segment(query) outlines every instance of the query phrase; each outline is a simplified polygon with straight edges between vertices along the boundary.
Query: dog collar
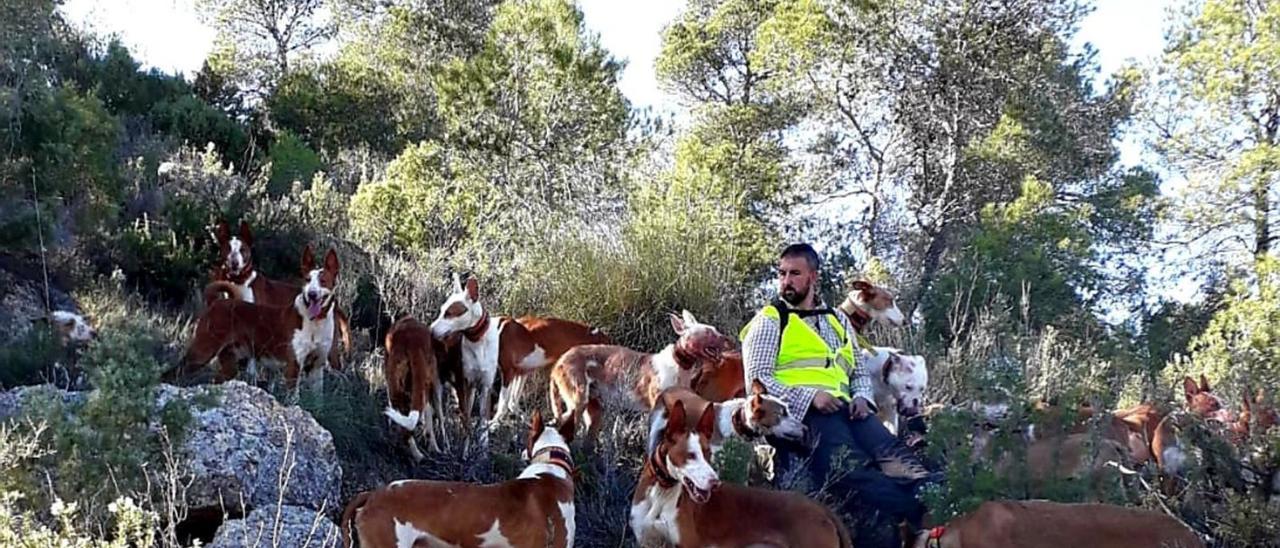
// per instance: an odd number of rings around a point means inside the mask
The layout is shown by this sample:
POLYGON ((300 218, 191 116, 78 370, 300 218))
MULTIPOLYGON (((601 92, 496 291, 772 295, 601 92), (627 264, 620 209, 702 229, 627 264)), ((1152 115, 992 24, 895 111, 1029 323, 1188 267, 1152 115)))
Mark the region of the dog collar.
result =
POLYGON ((223 275, 228 282, 244 287, 248 287, 256 279, 257 275, 256 269, 245 268, 233 275, 224 265, 222 268, 223 275))
POLYGON ((759 433, 750 427, 745 418, 745 414, 748 404, 744 403, 742 407, 731 415, 731 420, 734 431, 743 438, 752 439, 759 437, 759 433))
POLYGON ((666 489, 678 486, 678 481, 666 471, 659 461, 657 451, 649 460, 648 466, 653 472, 656 480, 659 486, 666 489))
POLYGON ((477 342, 482 339, 489 325, 490 318, 486 310, 482 310, 482 315, 476 324, 464 331, 464 335, 470 342, 477 342))
POLYGON ((572 477, 574 468, 573 460, 571 454, 567 451, 559 447, 554 446, 550 446, 542 449, 534 454, 530 461, 550 464, 558 466, 565 470, 569 477, 572 477))
POLYGON ((945 533, 945 526, 938 526, 931 529, 928 536, 928 547, 941 547, 940 539, 945 533))
POLYGON ((871 319, 871 315, 861 308, 855 305, 851 307, 853 312, 847 315, 850 321, 851 326, 855 331, 860 333, 869 323, 871 319))

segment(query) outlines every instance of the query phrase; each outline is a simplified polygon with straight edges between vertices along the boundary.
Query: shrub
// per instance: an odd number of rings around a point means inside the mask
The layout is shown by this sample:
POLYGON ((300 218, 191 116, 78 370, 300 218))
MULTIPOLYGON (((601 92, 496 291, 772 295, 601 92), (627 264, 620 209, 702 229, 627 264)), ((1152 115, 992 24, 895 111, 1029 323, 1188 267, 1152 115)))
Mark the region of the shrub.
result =
POLYGON ((1259 260, 1255 286, 1244 280, 1236 280, 1225 298, 1223 307, 1213 315, 1206 330, 1192 341, 1190 358, 1176 357, 1167 365, 1162 374, 1165 385, 1178 386, 1183 376, 1205 374, 1214 386, 1215 391, 1234 404, 1239 405, 1238 395, 1247 387, 1280 387, 1280 260, 1268 257, 1259 260))
POLYGON ((59 357, 61 348, 51 330, 42 325, 37 325, 18 338, 0 346, 0 389, 29 383, 39 378, 42 373, 46 373, 59 357))
POLYGON ((48 511, 57 522, 52 528, 44 524, 32 513, 19 507, 21 495, 15 492, 0 492, 0 545, 15 548, 44 548, 52 546, 86 548, 147 548, 158 545, 156 531, 159 516, 155 513, 138 507, 130 497, 119 497, 108 505, 107 510, 114 525, 106 539, 96 539, 83 532, 75 524, 79 508, 76 502, 66 503, 59 499, 50 504, 48 511))
POLYGON ((349 214, 353 236, 364 248, 374 250, 393 249, 414 254, 437 248, 454 248, 479 217, 479 207, 487 189, 478 181, 462 181, 452 172, 446 152, 436 144, 424 142, 407 148, 387 168, 386 174, 382 180, 361 186, 351 200, 349 214))
POLYGON ((323 169, 323 164, 318 154, 291 132, 283 131, 278 134, 269 151, 271 170, 268 185, 268 191, 273 196, 279 196, 288 192, 295 181, 309 182, 315 173, 323 169))
POLYGON ((82 398, 61 399, 48 392, 34 395, 35 401, 27 407, 29 413, 39 417, 48 428, 39 433, 40 444, 48 453, 23 465, 28 473, 51 472, 50 493, 41 493, 31 487, 44 484, 43 480, 29 483, 24 491, 37 507, 57 499, 87 504, 81 517, 87 524, 102 524, 108 521, 106 502, 120 496, 135 496, 152 507, 150 486, 159 485, 165 470, 158 470, 154 463, 165 462, 164 455, 183 442, 190 415, 187 402, 176 398, 157 408, 157 386, 179 326, 163 322, 133 299, 124 298, 119 289, 101 287, 81 297, 87 312, 98 320, 100 336, 87 347, 78 364, 87 371, 94 390, 82 398))
POLYGON ((593 233, 580 225, 546 232, 538 245, 526 249, 518 267, 501 271, 507 284, 503 296, 504 309, 512 313, 533 312, 577 320, 599 326, 617 342, 639 349, 656 350, 674 340, 665 315, 687 308, 702 321, 717 325, 722 332, 733 337, 754 311, 750 306, 752 274, 736 266, 741 255, 723 248, 719 235, 729 228, 713 221, 712 212, 692 203, 686 211, 637 209, 627 220, 620 236, 593 233))

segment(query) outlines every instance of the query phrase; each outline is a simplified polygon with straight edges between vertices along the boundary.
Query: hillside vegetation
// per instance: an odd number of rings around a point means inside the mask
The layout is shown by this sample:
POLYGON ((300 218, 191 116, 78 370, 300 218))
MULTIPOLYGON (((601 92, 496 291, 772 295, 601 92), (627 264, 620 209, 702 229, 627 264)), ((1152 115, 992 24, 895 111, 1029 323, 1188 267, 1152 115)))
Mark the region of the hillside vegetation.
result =
MULTIPOLYGON (((1017 410, 1041 399, 1113 409, 1146 401, 1181 406, 1183 377, 1205 377, 1233 411, 1258 387, 1271 405, 1280 386, 1280 203, 1280 2, 1187 0, 1170 16, 1164 53, 1151 63, 1100 75, 1095 53, 1069 47, 1092 2, 1049 0, 970 1, 693 0, 664 28, 655 76, 689 114, 681 124, 630 104, 618 86, 624 63, 603 47, 572 0, 287 0, 284 13, 264 13, 256 0, 207 0, 197 4, 219 33, 216 46, 196 75, 149 71, 120 41, 71 26, 56 0, 8 0, 0 7, 0 295, 0 389, 45 383, 99 391, 82 405, 45 401, 33 415, 0 421, 0 545, 150 546, 190 543, 175 490, 184 472, 165 465, 192 420, 188 405, 152 406, 161 376, 182 354, 218 253, 213 230, 219 221, 253 226, 256 267, 275 279, 296 279, 304 245, 336 249, 342 261, 337 300, 350 316, 355 348, 322 393, 305 394, 298 403, 331 433, 344 472, 341 498, 405 477, 498 481, 518 474, 523 429, 514 424, 492 434, 493 454, 473 460, 456 446, 415 466, 393 442, 383 414, 382 336, 398 314, 434 319, 456 272, 478 278, 487 310, 509 315, 538 314, 586 322, 635 350, 656 351, 673 339, 666 314, 683 309, 735 336, 765 301, 776 253, 789 241, 811 241, 824 253, 825 301, 838 304, 856 276, 893 288, 911 324, 901 330, 872 330, 871 340, 928 357, 931 401, 951 406, 930 425, 931 456, 947 461, 948 483, 928 495, 936 518, 950 518, 993 498, 1031 498, 1033 492, 971 455, 969 402, 1004 400, 1017 410), (48 308, 81 309, 101 335, 85 348, 66 350, 33 320, 48 308), (1122 135, 1140 135, 1150 165, 1124 165, 1116 144, 1122 135), (1196 288, 1190 303, 1165 297, 1176 282, 1196 288)), ((1189 482, 1174 493, 1160 493, 1152 470, 1113 474, 1101 485, 1062 484, 1034 496, 1073 501, 1099 499, 1171 513, 1221 546, 1280 546, 1280 501, 1252 476, 1280 468, 1280 428, 1235 445, 1206 429, 1189 482)), ((644 434, 632 419, 614 426, 594 455, 580 455, 578 544, 609 547, 633 542, 625 519, 644 434)), ((731 448, 726 476, 745 481, 759 472, 750 450, 731 448)), ((1017 444, 1018 410, 991 444, 1017 444)), ((525 408, 543 404, 540 381, 525 408)))

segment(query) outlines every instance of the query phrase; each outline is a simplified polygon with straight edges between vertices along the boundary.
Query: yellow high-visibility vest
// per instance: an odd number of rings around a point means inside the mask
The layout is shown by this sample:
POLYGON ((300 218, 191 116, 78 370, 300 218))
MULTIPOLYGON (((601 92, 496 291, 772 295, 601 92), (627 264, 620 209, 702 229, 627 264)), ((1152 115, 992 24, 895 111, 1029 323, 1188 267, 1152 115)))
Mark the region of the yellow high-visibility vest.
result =
MULTIPOLYGON (((793 311, 788 311, 789 318, 782 330, 775 369, 775 380, 787 386, 806 387, 824 390, 833 396, 846 401, 851 400, 850 380, 855 373, 855 362, 853 344, 835 314, 827 314, 827 320, 839 337, 842 345, 833 352, 818 332, 793 311)), ((772 304, 763 308, 759 314, 776 321, 780 321, 780 311, 772 304)), ((754 322, 745 327, 739 335, 743 341, 754 322)))

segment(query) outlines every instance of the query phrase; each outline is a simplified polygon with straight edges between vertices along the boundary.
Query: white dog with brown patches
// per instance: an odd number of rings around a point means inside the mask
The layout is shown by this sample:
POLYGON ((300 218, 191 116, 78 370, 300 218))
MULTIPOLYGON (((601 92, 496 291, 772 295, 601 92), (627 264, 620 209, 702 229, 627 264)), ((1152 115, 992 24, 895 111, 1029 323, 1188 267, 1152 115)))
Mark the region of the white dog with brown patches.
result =
POLYGON ((711 408, 716 419, 710 443, 714 457, 726 439, 736 437, 751 440, 772 436, 795 441, 802 440, 807 432, 801 420, 791 415, 784 401, 777 397, 767 394, 767 388, 756 378, 752 383, 750 396, 732 399, 722 402, 711 402, 704 399, 690 389, 682 387, 671 387, 662 392, 650 415, 650 426, 661 429, 664 425, 659 416, 680 400, 690 415, 701 417, 705 410, 711 408))
POLYGON ((710 440, 715 436, 716 411, 709 406, 699 415, 686 412, 683 401, 677 399, 669 408, 664 405, 651 419, 647 458, 634 492, 630 512, 630 525, 639 545, 672 544, 679 546, 779 546, 852 548, 851 538, 839 517, 825 507, 799 493, 780 490, 754 488, 721 483, 710 462, 710 440))
POLYGON ((574 546, 575 522, 573 464, 568 445, 573 432, 573 423, 562 424, 559 429, 544 424, 540 411, 535 411, 525 452, 531 459, 518 478, 494 485, 481 485, 459 482, 412 480, 396 481, 380 489, 359 494, 346 506, 341 523, 344 545, 382 548, 483 546, 488 547, 568 548, 574 546))
POLYGON ((876 403, 878 409, 877 414, 890 432, 896 434, 899 430, 899 417, 909 418, 918 415, 924 407, 924 396, 928 383, 928 371, 924 357, 919 355, 905 355, 895 348, 873 346, 872 350, 862 350, 860 360, 872 373, 876 403))
POLYGON ((686 309, 680 316, 670 315, 671 326, 679 338, 656 354, 644 353, 621 346, 592 344, 576 346, 562 355, 552 368, 549 396, 553 411, 563 420, 571 415, 587 424, 587 444, 597 441, 606 408, 614 410, 627 409, 644 412, 652 409, 661 391, 676 386, 690 388, 692 378, 704 363, 719 363, 731 344, 715 327, 700 322, 686 309))

